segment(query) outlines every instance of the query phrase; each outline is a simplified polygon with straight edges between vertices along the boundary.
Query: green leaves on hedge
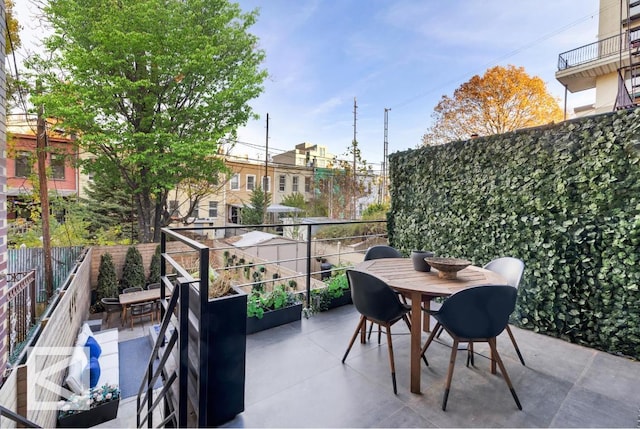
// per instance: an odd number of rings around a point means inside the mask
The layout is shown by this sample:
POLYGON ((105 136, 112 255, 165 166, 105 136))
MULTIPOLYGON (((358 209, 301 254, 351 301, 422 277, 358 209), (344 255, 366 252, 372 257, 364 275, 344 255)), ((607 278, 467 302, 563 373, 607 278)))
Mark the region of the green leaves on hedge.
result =
POLYGON ((523 327, 607 351, 640 358, 640 162, 640 110, 628 110, 574 120, 555 125, 396 153, 389 157, 392 201, 388 225, 391 244, 407 254, 415 248, 430 250, 441 256, 465 257, 479 266, 499 256, 509 255, 524 259, 526 267, 519 292, 518 305, 512 320, 523 327))

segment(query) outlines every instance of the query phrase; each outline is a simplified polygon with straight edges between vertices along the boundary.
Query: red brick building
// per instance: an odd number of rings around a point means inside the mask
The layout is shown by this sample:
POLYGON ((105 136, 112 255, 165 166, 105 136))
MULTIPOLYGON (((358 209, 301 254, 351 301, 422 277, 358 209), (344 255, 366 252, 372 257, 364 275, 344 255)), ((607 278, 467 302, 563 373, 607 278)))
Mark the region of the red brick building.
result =
MULTIPOLYGON (((37 180, 37 170, 36 135, 21 129, 13 134, 10 126, 9 128, 7 159, 6 164, 8 219, 14 219, 18 217, 28 217, 29 201, 31 200, 27 196, 32 194, 34 188, 32 180, 37 180)), ((46 164, 48 176, 47 182, 49 193, 65 197, 77 194, 79 185, 79 172, 76 166, 77 156, 74 146, 69 138, 58 136, 47 136, 47 149, 46 164)))

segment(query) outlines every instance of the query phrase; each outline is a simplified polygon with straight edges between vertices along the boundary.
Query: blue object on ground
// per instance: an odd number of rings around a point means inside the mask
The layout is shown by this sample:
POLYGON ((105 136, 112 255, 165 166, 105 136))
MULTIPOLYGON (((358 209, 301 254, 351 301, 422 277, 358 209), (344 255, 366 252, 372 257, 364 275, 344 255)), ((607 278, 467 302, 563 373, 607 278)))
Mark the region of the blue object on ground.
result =
MULTIPOLYGON (((123 399, 136 395, 140 387, 152 350, 151 346, 147 337, 142 337, 122 342, 118 343, 119 351, 119 378, 121 397, 123 399)), ((155 384, 154 388, 158 388, 162 386, 160 378, 155 384)), ((157 360, 154 364, 154 370, 157 366, 157 360)))

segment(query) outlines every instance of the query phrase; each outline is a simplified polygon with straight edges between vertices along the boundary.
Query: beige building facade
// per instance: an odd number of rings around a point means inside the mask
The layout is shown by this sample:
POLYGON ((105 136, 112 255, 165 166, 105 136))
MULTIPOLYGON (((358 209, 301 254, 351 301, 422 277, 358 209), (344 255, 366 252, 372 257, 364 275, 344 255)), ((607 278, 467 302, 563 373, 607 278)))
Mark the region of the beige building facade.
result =
POLYGON ((335 156, 329 153, 326 146, 308 143, 304 142, 296 145, 294 150, 289 151, 273 156, 273 162, 281 164, 289 165, 324 168, 330 168, 335 162, 335 156))
POLYGON ((571 94, 595 88, 595 99, 593 103, 575 108, 575 116, 581 116, 612 111, 616 109, 635 107, 640 103, 640 0, 600 0, 599 11, 598 41, 560 54, 558 60, 558 69, 555 77, 571 94))

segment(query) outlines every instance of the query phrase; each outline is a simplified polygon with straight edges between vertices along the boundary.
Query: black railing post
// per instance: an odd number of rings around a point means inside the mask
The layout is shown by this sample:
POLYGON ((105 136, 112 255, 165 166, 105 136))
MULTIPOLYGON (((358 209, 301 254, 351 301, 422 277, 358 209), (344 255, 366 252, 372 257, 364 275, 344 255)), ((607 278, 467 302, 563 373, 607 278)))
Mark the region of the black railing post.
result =
POLYGON ((307 265, 306 274, 307 272, 306 281, 306 308, 310 310, 311 288, 311 251, 312 245, 311 247, 312 233, 312 224, 307 224, 307 265))
MULTIPOLYGON (((207 308, 209 288, 209 260, 210 254, 208 246, 199 250, 200 261, 199 262, 200 271, 199 292, 200 301, 199 332, 199 352, 200 360, 199 364, 198 389, 198 426, 203 427, 208 421, 208 409, 207 405, 209 401, 208 395, 209 391, 207 383, 209 382, 209 345, 208 335, 211 328, 209 313, 206 309, 207 308)), ((188 321, 188 300, 185 315, 181 314, 181 320, 184 316, 188 321)))
MULTIPOLYGON (((189 293, 190 283, 183 283, 178 281, 179 293, 179 325, 178 332, 179 354, 179 363, 178 384, 179 388, 178 395, 178 420, 177 428, 187 427, 188 378, 188 343, 189 339, 188 330, 189 304, 189 293)), ((199 410, 199 416, 203 410, 199 410)))
POLYGON ((36 323, 36 285, 35 270, 32 270, 29 275, 31 278, 29 286, 30 301, 31 321, 31 326, 36 323))

